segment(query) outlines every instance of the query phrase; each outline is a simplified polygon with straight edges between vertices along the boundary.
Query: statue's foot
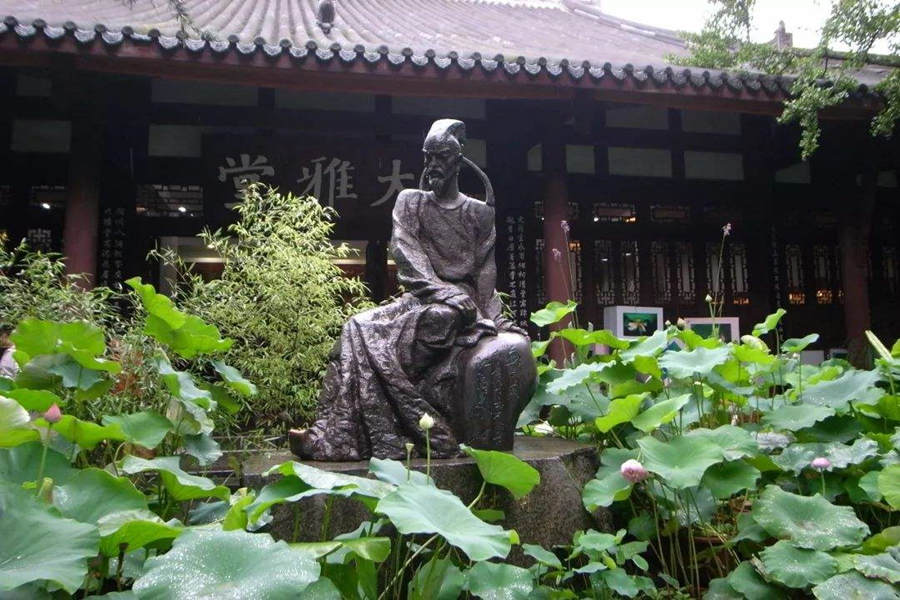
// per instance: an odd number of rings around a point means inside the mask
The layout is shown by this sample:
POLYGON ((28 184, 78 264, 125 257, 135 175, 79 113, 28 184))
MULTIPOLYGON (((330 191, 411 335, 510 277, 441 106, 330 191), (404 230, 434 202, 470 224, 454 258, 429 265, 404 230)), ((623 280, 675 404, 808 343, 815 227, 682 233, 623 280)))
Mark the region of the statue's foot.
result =
POLYGON ((359 452, 355 448, 348 446, 335 446, 325 443, 321 436, 321 432, 314 427, 300 429, 290 429, 289 434, 289 445, 292 453, 304 460, 329 461, 353 461, 360 460, 359 452))

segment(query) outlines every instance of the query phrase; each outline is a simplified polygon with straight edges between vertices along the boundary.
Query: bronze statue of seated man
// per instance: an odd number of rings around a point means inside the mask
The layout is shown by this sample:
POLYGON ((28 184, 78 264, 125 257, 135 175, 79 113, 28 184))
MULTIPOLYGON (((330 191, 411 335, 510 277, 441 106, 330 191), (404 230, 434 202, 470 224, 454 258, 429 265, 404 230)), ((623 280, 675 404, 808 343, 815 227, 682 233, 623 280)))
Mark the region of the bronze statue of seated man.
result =
POLYGON ((355 460, 372 457, 403 459, 409 442, 422 452, 426 433, 417 424, 426 413, 435 421, 427 434, 435 457, 458 456, 460 443, 491 449, 511 450, 516 419, 532 394, 536 380, 536 369, 527 335, 504 316, 496 289, 495 238, 493 191, 485 174, 462 154, 466 129, 461 121, 442 119, 433 124, 424 143, 425 165, 419 189, 401 191, 394 207, 391 249, 405 293, 394 301, 353 316, 345 325, 331 356, 319 401, 319 419, 308 429, 291 431, 291 450, 301 458, 319 460, 355 460), (458 188, 459 168, 465 161, 486 182, 485 202, 463 195, 458 188))

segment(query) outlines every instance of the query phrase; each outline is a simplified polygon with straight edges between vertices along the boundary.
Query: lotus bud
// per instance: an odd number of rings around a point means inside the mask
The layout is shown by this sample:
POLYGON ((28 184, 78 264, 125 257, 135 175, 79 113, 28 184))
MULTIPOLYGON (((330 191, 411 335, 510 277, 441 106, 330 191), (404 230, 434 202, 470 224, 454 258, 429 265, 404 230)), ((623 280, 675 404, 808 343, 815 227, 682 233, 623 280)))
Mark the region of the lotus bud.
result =
POLYGON ((665 327, 668 328, 672 326, 672 324, 670 320, 666 320, 665 323, 665 327))
POLYGON ((708 293, 705 297, 705 302, 708 303, 712 303, 713 299, 711 295, 709 294, 708 293))
POLYGON ((687 325, 686 319, 679 317, 676 322, 677 327, 680 329, 685 329, 687 325))
POLYGON ((768 351, 768 347, 763 340, 756 336, 751 335, 743 335, 740 339, 743 344, 749 347, 762 351, 768 351))
POLYGON ((54 403, 46 411, 43 416, 46 421, 51 424, 54 424, 60 421, 62 414, 60 409, 56 403, 54 403))
POLYGON ((424 413, 419 420, 418 424, 421 429, 426 432, 434 426, 435 422, 433 417, 426 413, 424 413))
POLYGON ((810 463, 813 468, 820 471, 823 471, 830 468, 831 464, 829 460, 825 457, 816 457, 810 463))
POLYGON ((634 459, 630 459, 621 464, 620 472, 624 479, 633 484, 639 483, 649 477, 649 473, 640 462, 634 459))
POLYGON ((414 444, 410 442, 406 442, 408 443, 405 443, 405 447, 407 454, 410 454, 412 451, 414 447, 414 444))
POLYGON ((730 223, 726 223, 726 225, 722 227, 723 235, 724 236, 728 236, 731 234, 732 230, 732 224, 730 223))

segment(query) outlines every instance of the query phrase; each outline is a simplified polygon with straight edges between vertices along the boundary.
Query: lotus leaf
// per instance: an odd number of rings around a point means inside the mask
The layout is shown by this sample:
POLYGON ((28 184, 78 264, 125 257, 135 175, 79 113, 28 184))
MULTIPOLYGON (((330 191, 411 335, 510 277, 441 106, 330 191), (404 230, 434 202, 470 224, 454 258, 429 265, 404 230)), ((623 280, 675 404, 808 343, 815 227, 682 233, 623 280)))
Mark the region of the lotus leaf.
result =
POLYGON ((814 424, 835 414, 834 409, 825 406, 807 405, 785 405, 764 415, 761 422, 775 429, 786 431, 795 431, 813 426, 814 424))
POLYGON ((179 536, 183 530, 182 526, 176 522, 165 523, 155 514, 145 509, 129 510, 107 514, 99 519, 97 525, 101 537, 100 550, 103 555, 109 557, 118 556, 124 543, 126 552, 130 552, 162 540, 170 540, 179 536))
POLYGON ((621 475, 620 468, 622 463, 637 456, 636 451, 611 448, 604 451, 601 456, 601 464, 594 478, 585 485, 582 494, 583 505, 591 512, 598 507, 609 507, 613 502, 627 499, 631 493, 632 485, 621 475))
POLYGON ((120 469, 127 474, 132 474, 150 471, 157 471, 167 490, 175 500, 181 501, 213 497, 227 500, 230 496, 230 492, 227 487, 215 484, 211 479, 190 474, 180 469, 178 457, 160 457, 152 459, 146 459, 130 455, 121 462, 120 469))
POLYGON ((706 438, 698 436, 678 436, 667 443, 648 436, 638 440, 644 460, 644 467, 662 477, 671 488, 682 489, 695 486, 699 484, 707 468, 722 461, 724 457, 721 447, 706 438))
POLYGON ((102 416, 102 425, 117 425, 128 442, 139 445, 148 449, 152 449, 159 445, 169 431, 173 428, 173 424, 163 416, 153 411, 145 411, 126 415, 102 416))
POLYGON ((837 548, 854 546, 861 543, 869 531, 868 526, 857 518, 851 507, 833 505, 820 495, 809 497, 801 496, 787 492, 776 486, 768 485, 753 506, 752 515, 755 521, 774 537, 791 540, 798 547, 825 551, 837 548))
POLYGON ((511 548, 512 533, 496 525, 486 523, 474 516, 458 497, 447 491, 428 485, 405 483, 379 501, 374 511, 388 517, 399 531, 404 534, 424 533, 441 535, 451 544, 462 550, 472 560, 485 560, 495 557, 504 558, 511 548))
POLYGON ((26 410, 36 412, 45 412, 51 405, 56 404, 61 407, 65 406, 65 402, 57 395, 47 390, 36 390, 24 388, 16 388, 3 393, 7 398, 11 398, 15 400, 26 410))
POLYGON ((14 485, 0 481, 0 530, 3 536, 3 542, 0 546, 0 592, 8 591, 31 582, 44 581, 52 582, 72 595, 79 588, 88 570, 87 559, 97 554, 99 543, 99 535, 95 526, 59 516, 56 511, 40 503, 29 493, 14 485))
POLYGON ((687 438, 701 438, 713 443, 721 449, 726 460, 735 460, 757 454, 759 450, 759 446, 756 440, 747 430, 731 425, 724 425, 713 429, 699 428, 686 433, 687 438))
POLYGON ((556 323, 575 311, 577 307, 577 303, 570 300, 565 304, 555 301, 548 303, 546 307, 531 314, 530 320, 539 327, 542 327, 556 323))
POLYGON ((712 349, 699 347, 691 351, 671 352, 665 354, 658 360, 661 367, 667 369, 670 375, 675 378, 690 378, 696 376, 704 377, 716 366, 726 362, 730 353, 730 349, 725 346, 712 349))
POLYGON ((608 409, 606 414, 595 419, 595 425, 600 432, 607 433, 616 426, 631 421, 638 413, 645 396, 644 394, 635 394, 620 398, 616 398, 609 403, 608 409))
POLYGON ((708 489, 716 498, 726 499, 737 493, 746 489, 753 489, 761 474, 758 469, 743 460, 720 463, 709 467, 702 478, 702 486, 708 489))
POLYGON ((527 570, 513 565, 487 562, 477 562, 467 573, 468 590, 474 595, 485 600, 528 600, 533 590, 533 579, 531 573, 527 570))
POLYGON ((876 555, 854 555, 853 562, 856 569, 868 577, 881 579, 892 584, 900 584, 900 549, 894 547, 891 552, 887 552, 876 555))
POLYGON ((783 469, 799 473, 805 469, 810 468, 811 461, 817 457, 824 457, 829 460, 833 469, 838 469, 853 465, 859 464, 878 454, 878 444, 872 440, 865 438, 860 438, 855 441, 851 447, 840 443, 795 443, 785 448, 781 454, 773 457, 773 461, 783 469))
POLYGON ((677 415, 679 410, 685 406, 691 398, 691 394, 683 394, 672 398, 658 402, 632 419, 632 425, 636 428, 646 433, 653 431, 661 425, 668 423, 674 419, 677 415))
POLYGON ((211 362, 215 369, 225 381, 229 388, 243 396, 252 396, 257 393, 257 389, 254 384, 242 376, 238 370, 220 360, 216 360, 211 362))
POLYGON ((443 559, 432 559, 423 567, 417 570, 408 587, 408 600, 456 600, 462 596, 462 590, 467 579, 461 570, 448 559, 443 559))
POLYGON ((102 517, 115 512, 148 509, 146 498, 128 478, 115 476, 105 470, 94 468, 88 468, 79 471, 66 483, 55 488, 53 495, 53 504, 59 509, 63 516, 87 523, 96 524, 102 517))
POLYGON ((571 369, 566 369, 557 377, 547 384, 547 391, 551 394, 560 394, 568 389, 588 382, 592 375, 600 372, 612 366, 615 363, 593 362, 591 363, 583 363, 571 369))
POLYGON ((836 379, 818 383, 804 390, 803 395, 806 403, 827 407, 831 408, 840 413, 848 410, 850 402, 859 398, 875 385, 880 378, 879 374, 875 371, 849 370, 836 379))
POLYGON ((825 552, 795 547, 789 542, 782 540, 762 551, 760 555, 766 574, 770 579, 778 582, 788 587, 802 589, 815 584, 821 583, 837 572, 837 561, 825 552))
POLYGON ((146 562, 144 574, 134 582, 133 589, 138 596, 144 598, 208 598, 231 599, 258 598, 281 599, 294 598, 319 578, 320 568, 311 554, 290 548, 284 541, 275 542, 268 534, 252 534, 242 531, 194 530, 186 531, 176 539, 171 550, 165 554, 151 558, 146 562))
POLYGON ((636 343, 626 350, 620 351, 619 356, 620 360, 625 363, 632 362, 638 357, 651 357, 663 351, 669 343, 666 330, 658 330, 648 337, 636 343))
POLYGON ((540 483, 540 474, 535 468, 509 453, 490 450, 479 450, 466 446, 462 446, 465 453, 474 458, 483 479, 488 483, 500 486, 506 489, 518 500, 528 494, 534 487, 540 483))
POLYGON ((765 581, 759 574, 750 562, 741 562, 726 578, 727 583, 734 591, 738 592, 739 596, 748 600, 778 600, 786 598, 786 595, 777 587, 765 581))
POLYGON ((398 461, 389 459, 381 459, 373 457, 370 461, 369 466, 369 470, 377 479, 394 485, 398 485, 410 481, 423 484, 429 484, 434 485, 433 480, 424 473, 415 470, 409 469, 402 463, 398 461))
POLYGON ((878 489, 888 503, 895 509, 900 509, 900 464, 892 464, 883 469, 879 475, 877 481, 878 489))
POLYGON ((834 576, 813 588, 813 595, 819 600, 900 600, 900 592, 896 587, 879 580, 869 579, 858 573, 852 571, 834 576))
POLYGON ((525 555, 535 559, 538 562, 547 566, 562 569, 562 564, 559 558, 552 552, 536 544, 522 544, 522 550, 525 555))
MULTIPOLYGON (((39 442, 30 442, 8 449, 0 449, 0 479, 19 484, 36 480, 43 451, 43 445, 39 442)), ((57 484, 67 483, 78 471, 70 466, 69 460, 62 454, 52 449, 48 449, 44 466, 43 477, 49 477, 57 484)))
POLYGON ((763 322, 754 325, 752 332, 753 336, 758 337, 767 333, 776 328, 781 319, 786 313, 785 309, 778 308, 775 313, 768 315, 763 322))

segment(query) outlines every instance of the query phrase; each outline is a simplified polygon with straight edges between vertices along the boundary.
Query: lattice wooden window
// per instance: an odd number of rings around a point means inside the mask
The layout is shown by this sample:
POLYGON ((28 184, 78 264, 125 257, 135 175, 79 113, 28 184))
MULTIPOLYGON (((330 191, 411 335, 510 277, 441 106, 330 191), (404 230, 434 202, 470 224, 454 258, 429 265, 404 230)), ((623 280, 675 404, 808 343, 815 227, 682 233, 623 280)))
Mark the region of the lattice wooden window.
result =
POLYGON ((138 185, 136 208, 137 215, 144 217, 203 217, 203 187, 199 185, 153 184, 138 185))
POLYGON ((622 241, 620 249, 621 255, 620 261, 621 267, 621 271, 620 275, 621 279, 620 284, 622 292, 622 303, 628 305, 635 305, 640 303, 640 277, 638 243, 634 240, 622 241))
POLYGON ((53 250, 53 238, 51 229, 41 228, 27 229, 26 237, 29 247, 34 250, 38 250, 44 252, 48 252, 53 250))
POLYGON ((816 303, 822 305, 834 304, 835 296, 834 290, 835 286, 835 270, 834 249, 832 246, 821 244, 813 245, 813 265, 814 283, 816 291, 816 303))
POLYGON ((653 275, 654 302, 658 304, 666 304, 671 302, 673 293, 673 286, 671 265, 669 253, 669 244, 664 241, 652 241, 650 247, 650 256, 653 275))
POLYGON ((650 205, 650 218, 652 222, 657 223, 669 224, 673 223, 682 224, 688 224, 691 220, 690 207, 683 205, 650 205))
POLYGON ((784 250, 787 290, 789 304, 796 305, 801 305, 806 303, 806 297, 804 283, 802 250, 800 246, 796 244, 786 244, 784 250))
POLYGON ((736 305, 750 305, 749 291, 750 293, 746 244, 741 242, 731 242, 728 247, 730 261, 731 281, 732 303, 736 305))
POLYGON ((46 210, 61 209, 65 207, 66 199, 66 187, 59 185, 37 185, 30 188, 29 204, 34 207, 42 208, 46 210))
POLYGON ((696 293, 694 263, 693 248, 691 242, 674 242, 675 260, 675 273, 677 285, 677 292, 679 300, 686 303, 693 303, 696 299, 696 293))
MULTIPOLYGON (((580 217, 580 207, 578 203, 570 200, 567 204, 567 218, 570 223, 577 222, 580 217)), ((534 216, 539 221, 543 221, 544 217, 544 204, 542 200, 534 201, 534 216)))
POLYGON ((595 292, 597 304, 601 306, 612 305, 616 303, 616 298, 614 268, 612 242, 608 240, 594 240, 593 268, 595 292))

